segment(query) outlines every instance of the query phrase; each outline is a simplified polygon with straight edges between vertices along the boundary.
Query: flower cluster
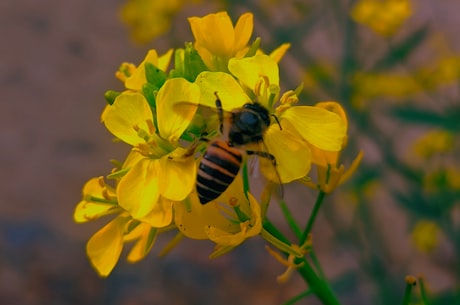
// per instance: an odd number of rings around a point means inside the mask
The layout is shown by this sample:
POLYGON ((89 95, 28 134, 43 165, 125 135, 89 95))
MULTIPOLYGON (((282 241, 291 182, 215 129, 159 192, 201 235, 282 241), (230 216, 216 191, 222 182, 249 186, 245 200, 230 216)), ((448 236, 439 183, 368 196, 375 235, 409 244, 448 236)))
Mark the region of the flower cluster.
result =
MULTIPOLYGON (((279 183, 306 180, 313 162, 322 167, 336 166, 338 153, 346 141, 347 122, 342 108, 335 102, 322 103, 312 106, 296 106, 301 87, 281 93, 278 63, 288 48, 288 44, 282 45, 268 55, 259 50, 260 38, 250 43, 253 26, 253 15, 248 13, 242 15, 234 26, 226 13, 222 12, 200 18, 193 17, 189 19, 195 41, 175 50, 170 50, 161 56, 154 50, 150 50, 142 63, 138 65, 123 63, 116 75, 123 83, 125 88, 123 92, 107 91, 106 96, 108 103, 101 116, 102 123, 117 138, 133 147, 124 162, 117 163, 109 175, 90 179, 83 188, 83 197, 77 206, 74 215, 75 222, 85 222, 110 215, 112 219, 87 242, 87 253, 92 264, 101 276, 107 276, 118 262, 123 246, 130 241, 134 243, 127 259, 131 262, 139 261, 149 253, 160 233, 174 230, 177 234, 162 253, 167 252, 180 238, 207 239, 217 244, 212 257, 226 253, 250 237, 261 235, 275 245, 294 254, 299 252, 276 242, 274 237, 263 231, 263 222, 266 209, 250 190, 247 170, 241 170, 229 187, 216 199, 204 205, 200 204, 195 186, 198 166, 209 141, 225 135, 220 134, 220 119, 216 107, 216 93, 221 101, 224 114, 256 101, 265 107, 272 116, 271 122, 264 134, 264 143, 254 143, 251 151, 256 151, 260 145, 276 159, 276 165, 266 158, 259 158, 261 171, 268 181, 279 183)), ((334 184, 338 184, 341 175, 334 184)))
POLYGON ((410 0, 361 0, 356 3, 351 12, 351 15, 354 20, 369 27, 375 32, 383 36, 392 36, 412 14, 412 4, 410 0))

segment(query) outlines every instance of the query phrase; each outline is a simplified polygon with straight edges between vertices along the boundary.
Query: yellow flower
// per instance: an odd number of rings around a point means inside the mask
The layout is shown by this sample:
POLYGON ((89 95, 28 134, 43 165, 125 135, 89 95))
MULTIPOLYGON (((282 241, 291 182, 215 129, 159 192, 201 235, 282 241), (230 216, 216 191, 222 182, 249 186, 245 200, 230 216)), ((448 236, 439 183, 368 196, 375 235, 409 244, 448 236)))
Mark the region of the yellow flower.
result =
POLYGON ((211 70, 227 71, 227 63, 229 59, 236 56, 241 58, 246 52, 248 42, 252 34, 253 26, 253 15, 249 13, 242 14, 234 27, 230 18, 226 12, 218 12, 220 13, 210 14, 202 18, 196 17, 192 17, 188 19, 191 27, 192 32, 196 40, 195 47, 205 63, 211 70))
MULTIPOLYGON (((308 106, 291 106, 298 98, 288 94, 283 96, 281 104, 275 111, 280 124, 272 123, 265 134, 264 141, 269 151, 276 159, 278 173, 282 183, 286 183, 306 176, 310 170, 311 158, 310 145, 326 151, 340 151, 346 132, 346 123, 341 117, 334 113, 318 107, 308 106)), ((279 79, 278 65, 274 59, 265 55, 257 55, 253 57, 229 60, 229 70, 240 82, 245 87, 251 89, 259 102, 270 110, 279 93, 279 79)), ((278 175, 274 171, 270 161, 261 159, 262 172, 272 181, 278 181, 278 175)), ((222 103, 227 102, 222 99, 222 103)))
POLYGON ((355 4, 351 11, 352 18, 357 22, 367 25, 374 31, 384 36, 391 36, 404 22, 407 19, 412 15, 412 5, 410 0, 361 0, 355 4))
POLYGON ((193 239, 209 239, 221 247, 228 247, 232 248, 242 243, 245 239, 259 234, 262 228, 262 223, 259 204, 255 198, 249 193, 245 195, 243 188, 241 175, 238 175, 228 188, 221 196, 205 205, 200 204, 197 194, 194 191, 189 198, 188 205, 181 203, 175 204, 175 222, 179 230, 186 236, 193 239))
POLYGON ((148 63, 152 64, 159 69, 163 71, 167 71, 173 52, 173 50, 171 49, 161 56, 158 56, 157 51, 153 49, 149 50, 145 58, 141 64, 139 64, 137 68, 133 68, 130 64, 122 64, 122 66, 116 74, 116 76, 124 82, 126 88, 132 90, 137 91, 141 91, 143 86, 147 81, 146 77, 145 64, 148 63), (126 69, 128 69, 128 75, 126 75, 126 69))
POLYGON ((117 204, 115 191, 104 183, 103 176, 90 179, 83 187, 83 198, 77 205, 74 212, 74 219, 77 223, 81 223, 97 219, 103 216, 120 212, 120 209, 117 204))
POLYGON ((121 178, 117 188, 117 194, 119 205, 129 212, 132 217, 148 223, 154 227, 163 227, 169 225, 172 219, 172 206, 174 201, 180 201, 186 198, 193 188, 196 174, 196 168, 193 156, 185 157, 186 149, 179 146, 178 140, 188 126, 194 115, 197 106, 188 102, 199 98, 199 87, 181 78, 167 80, 158 93, 156 99, 157 120, 155 120, 147 102, 142 94, 125 92, 116 98, 113 105, 107 106, 102 115, 102 119, 108 130, 120 139, 134 147, 132 153, 129 164, 129 171, 121 178), (155 127, 154 121, 158 124, 158 131, 155 127))
POLYGON ((419 220, 416 224, 412 232, 412 240, 418 250, 422 252, 427 253, 431 252, 439 243, 440 231, 439 226, 435 222, 427 220, 419 220))
MULTIPOLYGON (((360 151, 353 161, 349 168, 345 171, 345 166, 342 164, 339 165, 339 161, 341 150, 347 145, 347 137, 345 134, 340 150, 331 151, 326 149, 322 149, 314 145, 310 145, 312 156, 312 162, 317 166, 317 180, 316 184, 309 180, 301 180, 301 182, 315 189, 319 189, 327 193, 331 192, 339 185, 347 181, 356 170, 362 159, 364 152, 360 151)), ((342 119, 345 124, 345 133, 347 130, 348 122, 345 111, 338 103, 331 101, 317 103, 315 106, 316 107, 329 111, 338 115, 342 119)))
POLYGON ((434 129, 427 132, 421 137, 413 144, 412 153, 420 157, 424 160, 429 160, 435 155, 449 152, 453 150, 454 146, 454 136, 450 132, 443 130, 434 129))
POLYGON ((133 220, 127 212, 119 206, 115 189, 107 185, 104 181, 103 177, 96 177, 89 180, 85 185, 83 189, 83 200, 76 206, 74 214, 74 220, 79 223, 97 219, 103 216, 117 214, 111 221, 93 235, 89 240, 86 247, 88 258, 100 276, 106 276, 112 271, 118 261, 122 251, 124 243, 128 241, 137 241, 133 248, 128 255, 128 260, 133 262, 142 259, 146 255, 153 245, 153 238, 156 232, 149 224, 133 220))

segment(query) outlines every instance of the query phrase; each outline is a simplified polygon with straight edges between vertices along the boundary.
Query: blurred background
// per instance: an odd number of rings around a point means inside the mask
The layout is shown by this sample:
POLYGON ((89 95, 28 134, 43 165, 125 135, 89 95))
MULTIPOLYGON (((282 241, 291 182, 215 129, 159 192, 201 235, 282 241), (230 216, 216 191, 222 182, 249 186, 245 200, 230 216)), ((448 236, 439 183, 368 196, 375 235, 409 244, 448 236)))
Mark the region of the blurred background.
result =
MULTIPOLYGON (((253 37, 262 37, 262 49, 269 52, 285 41, 292 45, 281 64, 281 91, 295 88, 303 81, 302 103, 311 104, 325 100, 338 100, 346 109, 349 119, 349 143, 343 155, 343 163, 347 166, 361 149, 365 159, 351 180, 327 197, 313 231, 314 247, 334 290, 343 304, 401 304, 407 274, 424 276, 431 304, 460 304, 460 204, 460 90, 460 2, 453 0, 434 1, 378 0, 284 0, 221 1, 89 0, 2 0, 0 6, 0 136, 0 305, 55 304, 104 304, 127 305, 158 304, 280 304, 304 290, 304 282, 295 276, 286 284, 278 284, 275 277, 285 270, 264 249, 265 242, 260 238, 251 239, 226 256, 213 260, 207 259, 213 244, 203 241, 185 241, 164 258, 158 258, 156 249, 142 262, 132 265, 122 259, 108 278, 102 280, 91 267, 85 253, 85 242, 106 220, 80 225, 73 223, 73 209, 80 199, 82 185, 90 178, 108 173, 111 168, 110 159, 124 159, 128 146, 115 142, 100 122, 100 114, 105 104, 103 94, 107 89, 122 90, 122 84, 113 76, 122 61, 140 63, 150 47, 163 52, 193 39, 186 17, 227 10, 235 23, 241 12, 253 12, 255 27, 253 37)), ((296 184, 286 186, 286 199, 301 223, 307 219, 314 203, 315 193, 296 184)), ((278 206, 272 205, 270 214, 283 227, 278 206)), ((298 304, 321 304, 313 296, 298 304)), ((415 288, 414 305, 420 299, 415 288)))

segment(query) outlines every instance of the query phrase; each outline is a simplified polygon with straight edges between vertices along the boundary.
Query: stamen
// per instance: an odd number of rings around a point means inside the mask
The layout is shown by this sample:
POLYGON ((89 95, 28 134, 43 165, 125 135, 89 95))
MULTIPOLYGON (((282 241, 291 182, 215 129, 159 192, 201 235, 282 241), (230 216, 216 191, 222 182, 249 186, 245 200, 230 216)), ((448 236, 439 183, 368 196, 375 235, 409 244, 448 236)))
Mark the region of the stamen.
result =
POLYGON ((156 129, 152 120, 150 119, 146 120, 146 122, 149 130, 149 134, 154 134, 156 131, 156 129))
POLYGON ((235 197, 231 197, 229 200, 229 204, 232 208, 233 207, 239 206, 238 199, 235 197))
POLYGON ((98 178, 98 183, 101 187, 105 187, 105 182, 103 177, 102 176, 98 178))

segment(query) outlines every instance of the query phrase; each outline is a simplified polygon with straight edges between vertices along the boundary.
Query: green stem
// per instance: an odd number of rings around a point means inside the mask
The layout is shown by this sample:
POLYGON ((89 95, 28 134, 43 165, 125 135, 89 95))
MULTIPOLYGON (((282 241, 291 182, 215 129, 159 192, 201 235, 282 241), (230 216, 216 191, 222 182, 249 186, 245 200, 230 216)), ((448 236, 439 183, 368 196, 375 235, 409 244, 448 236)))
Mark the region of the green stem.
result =
POLYGON ((308 284, 315 295, 320 299, 323 304, 328 305, 340 305, 340 303, 328 283, 328 282, 318 277, 314 270, 310 265, 308 261, 304 257, 295 260, 295 264, 302 264, 297 270, 302 277, 308 284))
POLYGON ((305 243, 312 228, 318 212, 321 206, 323 201, 326 194, 325 192, 321 191, 320 191, 317 198, 312 212, 306 226, 304 231, 300 239, 299 244, 301 246, 305 243))
POLYGON ((403 300, 402 305, 409 305, 411 297, 412 289, 412 288, 415 284, 415 282, 413 281, 411 281, 406 278, 406 286, 403 300))
POLYGON ((243 187, 244 191, 247 197, 249 195, 247 195, 250 191, 249 177, 248 168, 246 160, 244 161, 243 162, 242 169, 243 187))
MULTIPOLYGON (((301 257, 296 259, 294 263, 301 266, 297 268, 298 272, 304 280, 309 286, 312 293, 313 293, 321 300, 324 305, 340 305, 338 300, 328 283, 328 282, 319 277, 311 266, 309 261, 307 261, 305 257, 301 257)), ((286 244, 291 245, 288 239, 267 219, 265 219, 263 226, 265 230, 286 244)))
POLYGON ((313 249, 312 248, 309 252, 310 257, 318 273, 321 278, 325 279, 325 275, 323 270, 315 253, 313 249))
POLYGON ((289 300, 282 304, 285 305, 290 305, 294 304, 299 301, 313 293, 313 291, 309 289, 295 296, 289 300))
POLYGON ((294 219, 292 214, 289 209, 284 199, 279 199, 278 202, 281 210, 286 220, 292 231, 293 231, 297 238, 300 238, 302 234, 302 233, 297 223, 294 219))
POLYGON ((420 285, 420 291, 421 297, 423 304, 424 305, 428 305, 430 304, 428 299, 425 284, 425 282, 423 278, 419 277, 418 280, 418 281, 420 285))

